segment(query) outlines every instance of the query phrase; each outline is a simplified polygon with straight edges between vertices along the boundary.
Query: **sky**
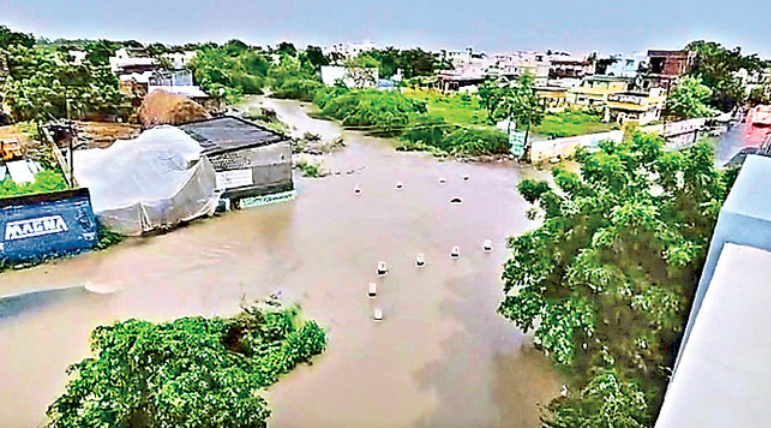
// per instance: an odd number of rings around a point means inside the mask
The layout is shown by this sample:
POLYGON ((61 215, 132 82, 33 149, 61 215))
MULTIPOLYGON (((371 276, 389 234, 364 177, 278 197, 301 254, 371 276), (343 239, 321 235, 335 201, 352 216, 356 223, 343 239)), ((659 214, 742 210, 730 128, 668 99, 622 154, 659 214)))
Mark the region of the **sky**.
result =
POLYGON ((385 1, 353 0, 318 1, 310 0, 123 0, 0 0, 0 25, 50 38, 86 38, 135 39, 144 42, 161 42, 175 44, 200 41, 224 42, 235 37, 251 44, 270 45, 286 40, 301 46, 370 40, 381 46, 413 47, 418 46, 431 50, 472 48, 490 53, 518 50, 563 50, 575 53, 637 53, 651 48, 675 50, 696 39, 716 40, 730 47, 742 46, 744 52, 771 58, 771 3, 767 0, 532 0, 528 1, 450 0, 389 0, 385 1))

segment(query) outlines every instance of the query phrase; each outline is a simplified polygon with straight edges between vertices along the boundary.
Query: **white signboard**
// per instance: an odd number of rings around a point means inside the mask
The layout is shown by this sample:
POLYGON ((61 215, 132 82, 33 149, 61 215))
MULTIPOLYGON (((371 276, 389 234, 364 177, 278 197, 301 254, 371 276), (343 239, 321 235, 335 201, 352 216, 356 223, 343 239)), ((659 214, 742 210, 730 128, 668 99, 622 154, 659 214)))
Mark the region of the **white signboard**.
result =
POLYGON ((242 198, 239 203, 240 209, 262 206, 285 201, 296 199, 297 193, 296 189, 291 191, 283 192, 274 194, 261 196, 242 198))
POLYGON ((243 169, 216 172, 216 186, 217 190, 223 190, 253 185, 252 170, 249 168, 243 169))
POLYGON ((516 131, 512 130, 509 135, 509 142, 511 146, 511 152, 513 155, 518 157, 524 155, 525 137, 525 132, 516 131))

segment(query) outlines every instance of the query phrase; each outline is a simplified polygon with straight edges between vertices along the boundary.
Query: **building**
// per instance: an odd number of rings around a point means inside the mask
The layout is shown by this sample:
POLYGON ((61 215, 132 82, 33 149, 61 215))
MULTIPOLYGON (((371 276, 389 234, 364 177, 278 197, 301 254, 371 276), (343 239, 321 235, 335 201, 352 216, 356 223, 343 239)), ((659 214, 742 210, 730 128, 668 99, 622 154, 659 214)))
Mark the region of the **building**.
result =
POLYGON ((771 322, 771 288, 768 283, 771 272, 771 190, 765 183, 771 182, 771 158, 752 155, 748 157, 720 213, 702 275, 696 293, 678 356, 655 428, 744 428, 768 426, 771 419, 771 407, 766 404, 769 396, 768 381, 771 377, 771 367, 768 363, 771 346, 771 331, 767 327, 771 322))
POLYGON ((293 186, 292 171, 292 149, 290 139, 283 135, 279 134, 245 119, 229 116, 225 116, 188 123, 179 127, 201 144, 203 154, 207 156, 214 167, 217 177, 217 188, 223 191, 223 198, 234 200, 292 190, 293 186))
POLYGON ((605 107, 608 103, 608 97, 611 95, 624 93, 628 90, 632 79, 622 77, 610 76, 592 76, 584 78, 578 86, 569 89, 567 93, 567 102, 576 106, 589 107, 605 107))
POLYGON ((123 75, 135 73, 143 73, 149 71, 153 71, 157 69, 157 61, 153 58, 148 56, 144 51, 122 47, 124 48, 117 49, 114 56, 109 59, 110 68, 116 75, 123 75))
POLYGON ((695 53, 690 51, 684 50, 669 51, 665 50, 649 50, 647 55, 648 57, 648 65, 646 79, 651 82, 650 86, 668 88, 673 84, 676 79, 690 72, 692 68, 695 57, 695 53))
POLYGON ((629 56, 615 55, 610 58, 611 63, 603 70, 603 74, 610 76, 614 76, 632 78, 636 77, 645 70, 647 63, 644 57, 636 56, 629 56))
POLYGON ((80 50, 69 50, 67 53, 73 65, 81 65, 85 61, 87 56, 87 52, 80 50))
POLYGON ((340 43, 325 47, 323 50, 324 55, 328 56, 332 55, 342 57, 343 59, 354 58, 362 53, 377 49, 377 45, 371 41, 364 41, 361 43, 340 43))
POLYGON ((169 62, 175 70, 179 70, 186 69, 192 60, 196 57, 197 53, 196 51, 184 51, 182 52, 171 52, 162 54, 161 57, 169 61, 169 62))
POLYGON ((540 86, 535 88, 539 98, 539 102, 546 112, 552 113, 561 112, 568 106, 567 99, 567 93, 568 89, 566 88, 555 86, 540 86))
POLYGON ((666 99, 661 88, 655 88, 647 90, 637 90, 621 92, 608 95, 608 107, 610 114, 610 120, 623 124, 629 121, 637 122, 640 125, 645 125, 659 120, 665 105, 666 99))
POLYGON ((549 72, 548 76, 550 80, 558 79, 581 79, 587 76, 594 74, 594 66, 592 62, 583 58, 571 57, 555 57, 550 59, 549 72))

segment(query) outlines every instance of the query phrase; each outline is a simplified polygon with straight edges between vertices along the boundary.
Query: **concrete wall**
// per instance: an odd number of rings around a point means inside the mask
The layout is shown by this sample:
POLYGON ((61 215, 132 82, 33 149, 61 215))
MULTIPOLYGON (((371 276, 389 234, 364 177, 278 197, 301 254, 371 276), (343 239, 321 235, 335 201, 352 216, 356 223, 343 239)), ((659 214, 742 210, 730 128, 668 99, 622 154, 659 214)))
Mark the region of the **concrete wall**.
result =
POLYGON ((225 191, 223 196, 236 198, 261 195, 278 191, 291 190, 293 186, 292 171, 292 150, 290 141, 284 141, 279 143, 233 151, 212 156, 210 159, 218 175, 218 185, 225 191))
POLYGON ((54 193, 7 198, 0 201, 0 260, 8 260, 13 262, 39 259, 44 257, 62 255, 93 248, 97 242, 97 225, 92 208, 88 189, 74 190, 54 193))
MULTIPOLYGON (((623 138, 623 131, 618 130, 608 132, 571 137, 560 138, 551 140, 531 141, 531 161, 535 163, 542 162, 557 157, 565 158, 574 155, 578 147, 595 147, 600 141, 609 140, 619 143, 623 138)), ((646 126, 639 128, 644 132, 649 132, 666 136, 670 143, 670 147, 681 148, 693 142, 696 131, 702 130, 706 123, 706 119, 702 118, 670 123, 665 126, 661 125, 646 126)))

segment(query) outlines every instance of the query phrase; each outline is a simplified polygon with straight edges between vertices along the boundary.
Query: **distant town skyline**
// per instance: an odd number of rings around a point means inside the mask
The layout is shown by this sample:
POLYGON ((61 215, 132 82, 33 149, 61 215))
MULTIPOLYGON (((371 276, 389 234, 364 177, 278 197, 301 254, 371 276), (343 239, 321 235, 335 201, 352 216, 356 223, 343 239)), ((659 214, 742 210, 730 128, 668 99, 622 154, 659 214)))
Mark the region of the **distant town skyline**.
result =
POLYGON ((495 52, 518 50, 563 50, 579 54, 597 51, 602 54, 639 52, 650 48, 677 49, 696 39, 715 40, 729 47, 741 46, 744 53, 756 53, 766 58, 771 57, 771 26, 767 22, 771 5, 751 0, 736 0, 729 2, 698 2, 694 0, 630 2, 595 0, 579 2, 568 0, 548 0, 524 3, 485 0, 473 2, 446 0, 439 5, 434 2, 397 0, 373 4, 350 0, 317 1, 307 0, 290 0, 279 2, 236 0, 225 1, 201 0, 160 2, 144 0, 116 3, 92 0, 71 1, 45 0, 0 0, 0 24, 45 38, 136 40, 146 43, 158 41, 171 44, 212 41, 221 43, 234 38, 256 45, 272 45, 287 40, 299 47, 371 40, 379 46, 420 47, 432 50, 473 48, 480 51, 495 52))

